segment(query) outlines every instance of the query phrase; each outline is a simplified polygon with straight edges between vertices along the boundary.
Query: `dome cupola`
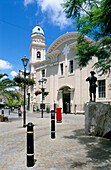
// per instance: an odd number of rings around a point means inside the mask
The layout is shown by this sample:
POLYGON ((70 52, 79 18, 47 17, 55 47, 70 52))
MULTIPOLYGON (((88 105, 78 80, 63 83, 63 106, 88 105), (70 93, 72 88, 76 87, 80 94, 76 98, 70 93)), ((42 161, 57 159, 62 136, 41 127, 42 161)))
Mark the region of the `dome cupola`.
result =
POLYGON ((37 24, 37 27, 36 25, 32 31, 32 34, 35 34, 36 33, 44 35, 44 33, 43 29, 39 26, 37 24))

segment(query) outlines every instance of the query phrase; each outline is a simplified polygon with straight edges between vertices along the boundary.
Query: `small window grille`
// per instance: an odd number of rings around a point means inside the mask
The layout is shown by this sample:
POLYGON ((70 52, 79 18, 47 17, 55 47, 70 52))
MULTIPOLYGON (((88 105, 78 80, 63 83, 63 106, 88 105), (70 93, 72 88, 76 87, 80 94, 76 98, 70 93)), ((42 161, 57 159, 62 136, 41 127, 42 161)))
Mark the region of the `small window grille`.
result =
POLYGON ((99 80, 98 83, 99 97, 100 98, 105 98, 106 96, 106 81, 104 80, 99 80))

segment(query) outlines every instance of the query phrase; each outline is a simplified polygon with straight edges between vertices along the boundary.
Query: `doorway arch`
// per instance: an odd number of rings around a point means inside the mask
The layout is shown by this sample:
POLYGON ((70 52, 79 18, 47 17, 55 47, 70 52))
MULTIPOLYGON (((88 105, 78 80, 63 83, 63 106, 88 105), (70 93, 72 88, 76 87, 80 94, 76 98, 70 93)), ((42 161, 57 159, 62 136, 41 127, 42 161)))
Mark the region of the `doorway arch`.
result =
POLYGON ((71 109, 70 102, 71 104, 71 94, 70 93, 71 87, 67 86, 64 86, 59 89, 61 91, 62 95, 62 101, 63 113, 67 113, 65 114, 70 113, 71 109))

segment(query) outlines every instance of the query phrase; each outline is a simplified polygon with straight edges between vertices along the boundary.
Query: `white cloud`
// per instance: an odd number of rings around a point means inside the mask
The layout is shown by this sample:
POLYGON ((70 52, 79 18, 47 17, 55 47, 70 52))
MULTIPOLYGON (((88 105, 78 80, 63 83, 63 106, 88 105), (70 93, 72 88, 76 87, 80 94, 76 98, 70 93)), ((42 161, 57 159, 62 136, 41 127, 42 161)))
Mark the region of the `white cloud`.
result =
POLYGON ((28 4, 30 4, 34 3, 34 0, 24 0, 24 5, 26 8, 28 4))
POLYGON ((7 76, 4 76, 3 79, 7 78, 7 76))
MULTIPOLYGON (((0 79, 1 80, 6 79, 8 76, 5 76, 0 79)), ((4 73, 3 72, 3 74, 4 74, 4 73)))
POLYGON ((12 63, 11 65, 8 61, 2 60, 0 58, 0 70, 9 69, 13 68, 12 67, 12 63))
MULTIPOLYGON (((63 13, 63 9, 61 5, 62 2, 63 4, 64 0, 35 0, 37 3, 37 7, 39 4, 39 8, 40 7, 43 14, 45 15, 47 14, 49 21, 54 25, 56 25, 60 27, 61 29, 68 25, 72 24, 72 21, 71 20, 66 18, 65 15, 65 13, 63 13)), ((30 4, 34 2, 34 0, 24 0, 24 4, 26 7, 29 3, 30 4)), ((35 14, 37 17, 37 13, 39 16, 38 12, 35 14)))
POLYGON ((13 78, 18 75, 18 73, 14 71, 11 71, 10 74, 13 78))
POLYGON ((71 20, 66 18, 64 12, 63 14, 63 9, 61 5, 61 3, 65 2, 62 0, 43 0, 39 1, 41 0, 36 0, 38 4, 41 8, 42 13, 46 13, 47 11, 47 15, 50 20, 53 24, 53 25, 57 25, 58 26, 62 29, 63 28, 67 25, 70 25, 72 23, 71 20))

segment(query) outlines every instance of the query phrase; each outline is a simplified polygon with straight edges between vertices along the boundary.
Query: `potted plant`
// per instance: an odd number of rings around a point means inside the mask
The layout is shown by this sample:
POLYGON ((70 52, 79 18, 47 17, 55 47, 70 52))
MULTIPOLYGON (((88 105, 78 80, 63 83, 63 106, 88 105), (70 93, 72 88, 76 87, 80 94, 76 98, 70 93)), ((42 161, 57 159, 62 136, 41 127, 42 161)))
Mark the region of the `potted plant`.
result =
POLYGON ((46 96, 47 96, 49 92, 45 91, 44 94, 46 96))
POLYGON ((35 93, 36 96, 42 93, 42 91, 40 90, 36 90, 35 93))
POLYGON ((35 84, 35 83, 34 79, 27 78, 26 80, 25 78, 25 83, 30 86, 31 85, 35 84))
POLYGON ((29 86, 35 84, 35 83, 34 79, 27 78, 19 77, 21 76, 16 76, 14 79, 15 82, 19 84, 24 84, 24 83, 29 86))
POLYGON ((40 110, 38 106, 37 107, 37 112, 41 111, 40 110))
POLYGON ((51 107, 47 106, 46 111, 48 113, 50 113, 50 108, 51 107))
POLYGON ((19 76, 15 76, 14 81, 18 83, 22 83, 23 79, 23 78, 19 76))

